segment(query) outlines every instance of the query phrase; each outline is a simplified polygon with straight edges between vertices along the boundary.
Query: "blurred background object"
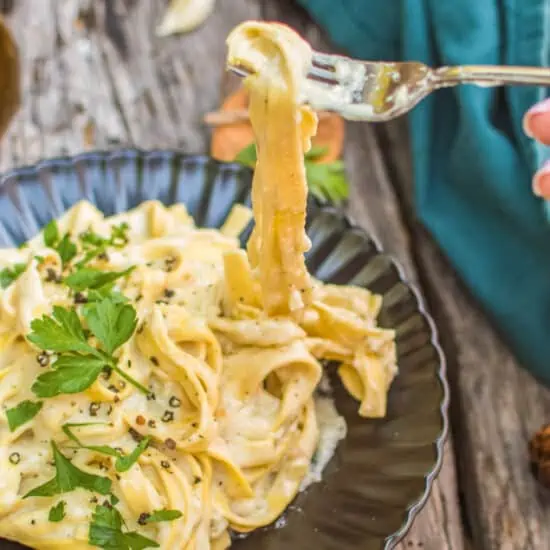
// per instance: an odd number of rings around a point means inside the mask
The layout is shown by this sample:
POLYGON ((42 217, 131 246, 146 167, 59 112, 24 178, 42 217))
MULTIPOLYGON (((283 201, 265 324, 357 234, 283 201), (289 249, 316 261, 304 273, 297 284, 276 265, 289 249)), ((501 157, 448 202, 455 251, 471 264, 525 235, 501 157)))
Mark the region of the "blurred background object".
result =
POLYGON ((21 100, 19 58, 16 45, 12 35, 0 15, 0 138, 4 135, 13 117, 19 108, 21 100))
POLYGON ((202 24, 212 12, 215 6, 215 0, 172 0, 162 20, 161 24, 157 27, 156 34, 159 36, 167 36, 171 34, 190 32, 202 24))

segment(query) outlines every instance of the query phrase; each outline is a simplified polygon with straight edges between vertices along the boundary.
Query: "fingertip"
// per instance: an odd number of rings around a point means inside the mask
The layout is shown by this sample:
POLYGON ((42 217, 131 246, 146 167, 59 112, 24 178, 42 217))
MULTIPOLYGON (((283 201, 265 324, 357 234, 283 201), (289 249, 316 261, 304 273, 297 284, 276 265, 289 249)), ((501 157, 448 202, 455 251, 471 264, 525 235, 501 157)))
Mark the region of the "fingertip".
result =
POLYGON ((524 128, 527 135, 546 145, 550 145, 550 112, 548 113, 541 113, 527 114, 524 121, 524 128))
POLYGON ((550 145, 550 98, 547 98, 530 108, 525 114, 522 121, 523 129, 526 135, 539 141, 547 145, 550 145))
POLYGON ((550 161, 546 161, 542 167, 536 172, 533 178, 532 187, 533 193, 541 198, 550 199, 550 161))
POLYGON ((531 128, 530 121, 531 116, 529 112, 526 112, 523 117, 522 121, 522 125, 524 133, 529 137, 531 138, 535 138, 535 137, 531 128))

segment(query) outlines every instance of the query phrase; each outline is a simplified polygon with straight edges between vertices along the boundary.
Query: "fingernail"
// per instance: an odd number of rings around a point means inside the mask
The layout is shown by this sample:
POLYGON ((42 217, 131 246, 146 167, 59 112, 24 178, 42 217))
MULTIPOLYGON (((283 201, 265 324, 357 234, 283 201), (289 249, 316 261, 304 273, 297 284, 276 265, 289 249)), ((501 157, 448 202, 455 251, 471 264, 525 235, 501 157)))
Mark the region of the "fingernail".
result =
POLYGON ((533 179, 533 191, 535 195, 546 198, 550 198, 550 159, 543 164, 543 165, 536 173, 533 179))
POLYGON ((531 107, 525 114, 523 118, 523 127, 524 131, 529 137, 533 137, 533 134, 530 128, 530 124, 532 117, 541 114, 550 112, 550 98, 548 98, 531 107))
POLYGON ((529 115, 533 114, 549 112, 550 110, 550 97, 549 97, 537 103, 528 110, 527 113, 529 115))

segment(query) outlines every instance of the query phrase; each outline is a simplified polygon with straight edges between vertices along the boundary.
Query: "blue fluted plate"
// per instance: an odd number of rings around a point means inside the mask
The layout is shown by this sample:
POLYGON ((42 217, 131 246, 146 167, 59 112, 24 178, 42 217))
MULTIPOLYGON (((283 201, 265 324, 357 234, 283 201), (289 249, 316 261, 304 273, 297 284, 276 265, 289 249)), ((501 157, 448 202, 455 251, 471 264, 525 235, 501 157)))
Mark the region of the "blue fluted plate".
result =
MULTIPOLYGON (((265 528, 233 543, 237 550, 296 550, 307 548, 322 550, 367 550, 390 549, 404 535, 428 497, 433 480, 440 468, 447 425, 448 386, 445 377, 445 365, 433 322, 425 310, 419 294, 404 280, 400 269, 364 230, 352 224, 340 210, 311 201, 308 215, 308 233, 313 243, 306 260, 311 273, 323 281, 364 286, 384 297, 379 324, 396 330, 399 371, 390 391, 387 417, 380 420, 364 420, 357 415, 358 403, 348 396, 340 384, 335 385, 336 406, 348 423, 348 435, 325 470, 324 480, 299 495, 285 514, 282 528, 265 528)), ((172 151, 121 150, 116 152, 97 152, 43 161, 33 166, 13 170, 0 178, 0 247, 16 246, 34 235, 51 219, 60 215, 79 200, 85 199, 96 205, 107 215, 126 210, 146 200, 157 199, 167 204, 183 201, 199 226, 220 227, 235 202, 250 203, 251 170, 238 165, 221 163, 205 156, 190 156, 172 151)), ((0 550, 13 550, 22 546, 0 540, 0 550)), ((243 244, 251 230, 250 226, 243 236, 243 244)))

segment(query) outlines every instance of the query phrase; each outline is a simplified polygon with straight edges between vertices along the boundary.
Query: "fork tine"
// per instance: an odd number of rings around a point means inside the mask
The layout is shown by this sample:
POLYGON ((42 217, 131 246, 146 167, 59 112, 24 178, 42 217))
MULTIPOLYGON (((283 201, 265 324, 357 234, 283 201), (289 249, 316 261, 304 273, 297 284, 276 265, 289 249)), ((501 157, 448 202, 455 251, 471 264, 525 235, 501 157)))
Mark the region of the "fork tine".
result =
POLYGON ((319 81, 324 83, 333 84, 339 84, 340 81, 335 72, 330 70, 324 69, 312 64, 308 72, 308 78, 319 81))
POLYGON ((236 74, 236 75, 244 78, 250 75, 251 73, 248 69, 240 65, 239 66, 235 65, 231 65, 227 64, 227 69, 231 71, 236 74))
MULTIPOLYGON (((334 71, 334 67, 326 64, 325 67, 318 66, 312 63, 308 72, 308 78, 328 84, 338 84, 341 82, 334 71)), ((241 65, 227 65, 228 69, 237 75, 245 78, 251 74, 250 70, 248 68, 241 65)))
POLYGON ((335 62, 338 56, 317 51, 313 51, 312 64, 315 66, 333 71, 335 70, 335 62))

